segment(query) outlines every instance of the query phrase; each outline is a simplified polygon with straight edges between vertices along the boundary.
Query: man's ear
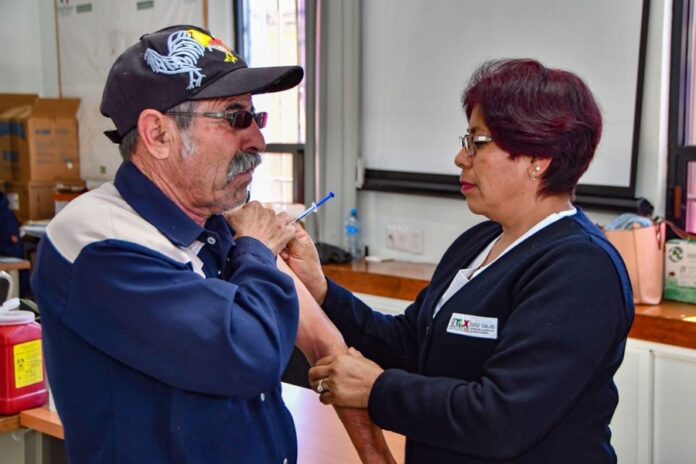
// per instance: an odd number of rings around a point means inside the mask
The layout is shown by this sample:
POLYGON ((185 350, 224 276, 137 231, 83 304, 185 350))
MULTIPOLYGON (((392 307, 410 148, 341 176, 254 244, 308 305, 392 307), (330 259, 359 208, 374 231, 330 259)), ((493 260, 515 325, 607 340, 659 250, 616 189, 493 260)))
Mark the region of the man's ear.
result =
POLYGON ((146 109, 140 113, 137 128, 141 142, 148 152, 156 159, 167 159, 172 153, 178 133, 176 131, 176 126, 173 121, 157 110, 151 109, 146 109))

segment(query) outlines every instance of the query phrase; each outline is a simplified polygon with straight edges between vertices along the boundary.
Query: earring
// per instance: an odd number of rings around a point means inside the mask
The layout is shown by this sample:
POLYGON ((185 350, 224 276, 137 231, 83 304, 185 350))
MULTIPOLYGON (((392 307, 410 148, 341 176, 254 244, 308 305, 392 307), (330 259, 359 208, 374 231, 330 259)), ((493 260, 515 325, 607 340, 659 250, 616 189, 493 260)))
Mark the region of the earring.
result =
POLYGON ((540 166, 535 166, 534 170, 533 171, 529 173, 529 176, 532 181, 535 181, 540 170, 541 170, 540 166))

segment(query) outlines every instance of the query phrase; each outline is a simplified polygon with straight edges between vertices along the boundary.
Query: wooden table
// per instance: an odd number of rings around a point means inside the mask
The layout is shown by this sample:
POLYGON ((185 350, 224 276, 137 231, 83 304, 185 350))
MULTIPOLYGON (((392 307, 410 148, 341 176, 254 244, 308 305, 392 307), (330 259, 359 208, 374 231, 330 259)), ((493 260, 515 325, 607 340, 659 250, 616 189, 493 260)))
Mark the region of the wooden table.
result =
MULTIPOLYGON (((333 409, 320 403, 316 393, 307 389, 288 384, 283 384, 283 398, 294 419, 298 438, 298 463, 303 464, 345 464, 360 463, 358 456, 345 430, 333 409)), ((22 411, 19 416, 19 422, 23 426, 60 439, 64 438, 62 423, 58 415, 44 407, 22 411)), ((404 462, 404 450, 405 440, 403 436, 385 430, 385 435, 390 448, 396 460, 400 463, 404 462)))
POLYGON ((29 261, 11 257, 0 256, 0 271, 6 271, 23 270, 30 269, 30 263, 29 261))
MULTIPOLYGON (((351 291, 356 292, 406 300, 414 300, 420 290, 427 286, 434 271, 436 265, 395 261, 379 263, 358 262, 342 265, 324 265, 324 272, 330 278, 351 291)), ((696 305, 664 300, 661 304, 652 306, 644 305, 637 305, 635 319, 629 337, 658 343, 696 349, 696 305)))
POLYGON ((21 425, 27 428, 29 428, 50 436, 64 440, 63 426, 57 413, 50 410, 45 405, 43 407, 22 411, 19 415, 21 425))
POLYGON ((6 433, 13 432, 19 430, 20 425, 19 416, 18 414, 8 416, 0 416, 0 433, 6 433))

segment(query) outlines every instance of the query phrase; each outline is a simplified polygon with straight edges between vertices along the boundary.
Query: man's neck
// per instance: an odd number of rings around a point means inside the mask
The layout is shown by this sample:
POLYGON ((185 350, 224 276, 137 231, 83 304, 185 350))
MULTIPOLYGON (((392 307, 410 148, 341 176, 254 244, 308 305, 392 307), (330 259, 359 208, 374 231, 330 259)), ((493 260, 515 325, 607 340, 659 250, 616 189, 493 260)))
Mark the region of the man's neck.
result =
POLYGON ((162 191, 167 198, 168 198, 190 218, 202 227, 210 216, 210 212, 188 206, 190 203, 187 193, 169 180, 168 176, 162 174, 161 169, 156 169, 141 156, 133 154, 131 160, 136 167, 162 191))

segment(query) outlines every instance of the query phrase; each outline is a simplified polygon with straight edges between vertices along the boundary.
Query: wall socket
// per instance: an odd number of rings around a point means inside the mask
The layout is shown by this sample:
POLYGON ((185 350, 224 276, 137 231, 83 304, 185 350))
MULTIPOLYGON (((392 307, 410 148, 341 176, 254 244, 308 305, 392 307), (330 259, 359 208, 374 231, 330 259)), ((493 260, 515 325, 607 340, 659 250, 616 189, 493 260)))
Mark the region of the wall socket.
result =
POLYGON ((386 226, 386 236, 385 238, 386 248, 414 254, 422 254, 424 251, 424 228, 420 226, 407 226, 390 224, 386 226))

